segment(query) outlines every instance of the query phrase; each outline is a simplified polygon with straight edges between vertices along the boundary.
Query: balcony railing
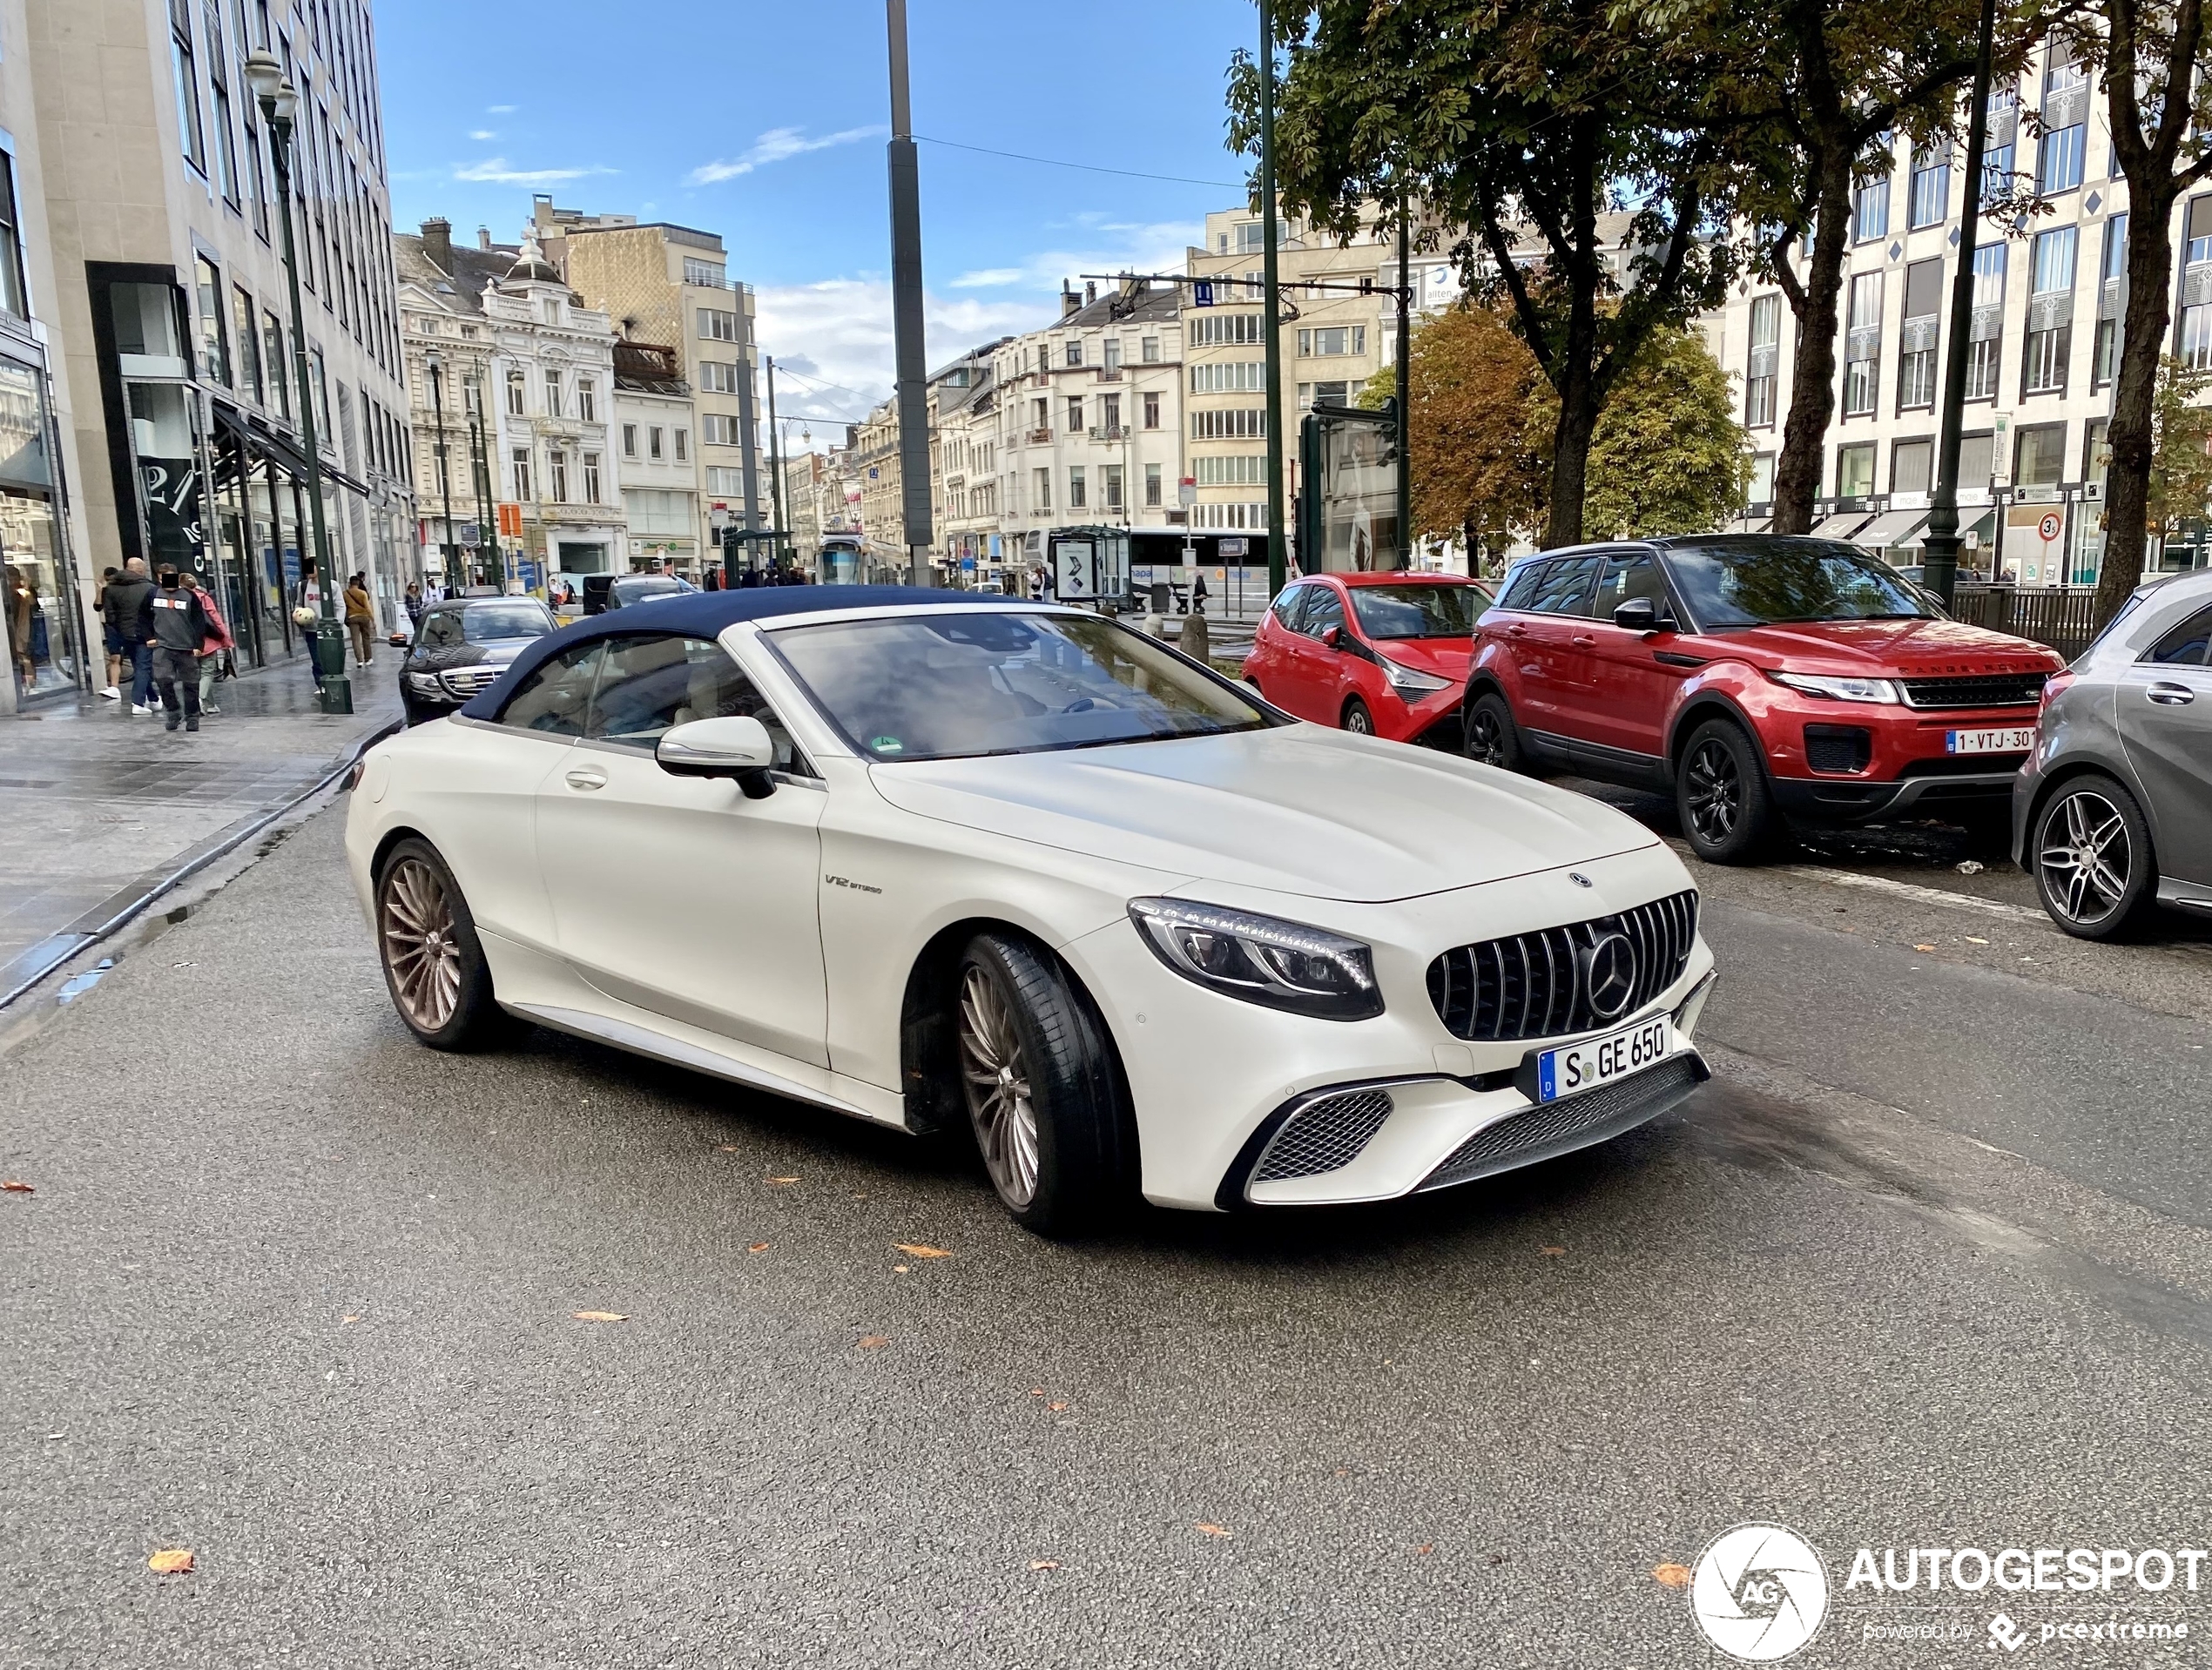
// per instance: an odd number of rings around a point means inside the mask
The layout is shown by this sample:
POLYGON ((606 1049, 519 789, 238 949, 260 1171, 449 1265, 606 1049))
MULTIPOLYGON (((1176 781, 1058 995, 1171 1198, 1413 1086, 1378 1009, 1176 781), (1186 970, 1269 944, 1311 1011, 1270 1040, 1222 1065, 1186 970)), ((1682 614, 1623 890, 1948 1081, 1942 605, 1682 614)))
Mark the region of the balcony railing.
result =
POLYGON ((1027 443, 1034 445, 1049 444, 1053 437, 1053 432, 1049 428, 1030 428, 1025 437, 1027 443))

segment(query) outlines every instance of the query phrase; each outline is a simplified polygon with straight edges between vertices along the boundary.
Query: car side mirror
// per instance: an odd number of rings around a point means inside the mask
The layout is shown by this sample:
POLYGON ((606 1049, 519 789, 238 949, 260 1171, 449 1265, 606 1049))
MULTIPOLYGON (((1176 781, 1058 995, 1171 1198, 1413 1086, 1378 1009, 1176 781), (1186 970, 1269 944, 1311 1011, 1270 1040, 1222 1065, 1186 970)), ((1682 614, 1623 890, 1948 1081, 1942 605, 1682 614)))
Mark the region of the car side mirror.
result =
POLYGON ((1339 647, 1342 633, 1340 627, 1332 625, 1325 629, 1320 636, 1319 642, 1325 647, 1333 650, 1339 647))
POLYGON ((1614 623, 1622 629, 1639 633, 1654 631, 1658 629, 1660 618, 1653 601, 1647 597, 1635 597, 1626 600, 1615 607, 1612 617, 1614 623))
POLYGON ((720 717, 690 721, 671 728, 658 739, 654 756, 661 769, 675 776, 733 778, 747 798, 763 798, 773 793, 774 744, 763 723, 751 717, 720 717))

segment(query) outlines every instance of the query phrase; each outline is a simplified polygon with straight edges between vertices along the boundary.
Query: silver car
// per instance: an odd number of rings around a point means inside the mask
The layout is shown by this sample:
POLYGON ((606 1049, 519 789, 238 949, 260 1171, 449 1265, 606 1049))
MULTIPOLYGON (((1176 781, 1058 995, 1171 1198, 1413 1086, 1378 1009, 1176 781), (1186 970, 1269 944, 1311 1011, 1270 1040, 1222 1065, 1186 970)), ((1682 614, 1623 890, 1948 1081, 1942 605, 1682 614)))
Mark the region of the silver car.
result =
POLYGON ((2142 915, 2152 900, 2212 916, 2212 570, 2155 580, 2137 590, 2093 646, 2045 688, 2036 744, 2014 786, 2013 855, 2036 878, 2045 909, 2068 934, 2099 939, 2115 938, 2142 915))

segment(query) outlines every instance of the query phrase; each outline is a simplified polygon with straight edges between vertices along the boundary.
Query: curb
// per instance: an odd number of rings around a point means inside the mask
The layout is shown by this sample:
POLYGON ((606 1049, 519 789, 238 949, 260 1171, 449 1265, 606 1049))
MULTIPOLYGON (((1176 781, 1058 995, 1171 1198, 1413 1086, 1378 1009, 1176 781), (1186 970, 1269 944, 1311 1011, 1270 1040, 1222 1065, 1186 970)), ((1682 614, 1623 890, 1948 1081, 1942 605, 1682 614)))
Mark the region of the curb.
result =
POLYGON ((255 837, 282 817, 347 776, 370 747, 406 728, 403 716, 362 737, 329 772, 279 805, 257 811, 219 831, 131 883, 70 925, 0 966, 0 1010, 5 1010, 80 952, 109 938, 179 885, 255 837))

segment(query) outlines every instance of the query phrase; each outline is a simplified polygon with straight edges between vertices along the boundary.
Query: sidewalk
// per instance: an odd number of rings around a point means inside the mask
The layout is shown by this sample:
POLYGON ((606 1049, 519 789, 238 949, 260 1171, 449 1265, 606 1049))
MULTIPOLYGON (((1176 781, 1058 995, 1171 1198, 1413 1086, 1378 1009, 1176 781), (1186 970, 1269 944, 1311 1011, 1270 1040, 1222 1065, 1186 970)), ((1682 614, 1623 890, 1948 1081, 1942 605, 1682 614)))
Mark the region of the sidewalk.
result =
POLYGON ((263 820, 346 764, 360 747, 402 717, 396 682, 398 650, 387 648, 368 667, 352 669, 354 714, 321 716, 306 658, 218 683, 213 697, 223 713, 205 718, 198 734, 166 731, 162 717, 131 716, 126 700, 45 704, 0 722, 0 826, 8 832, 9 862, 0 875, 0 1002, 143 905, 178 875, 226 850, 263 820))

